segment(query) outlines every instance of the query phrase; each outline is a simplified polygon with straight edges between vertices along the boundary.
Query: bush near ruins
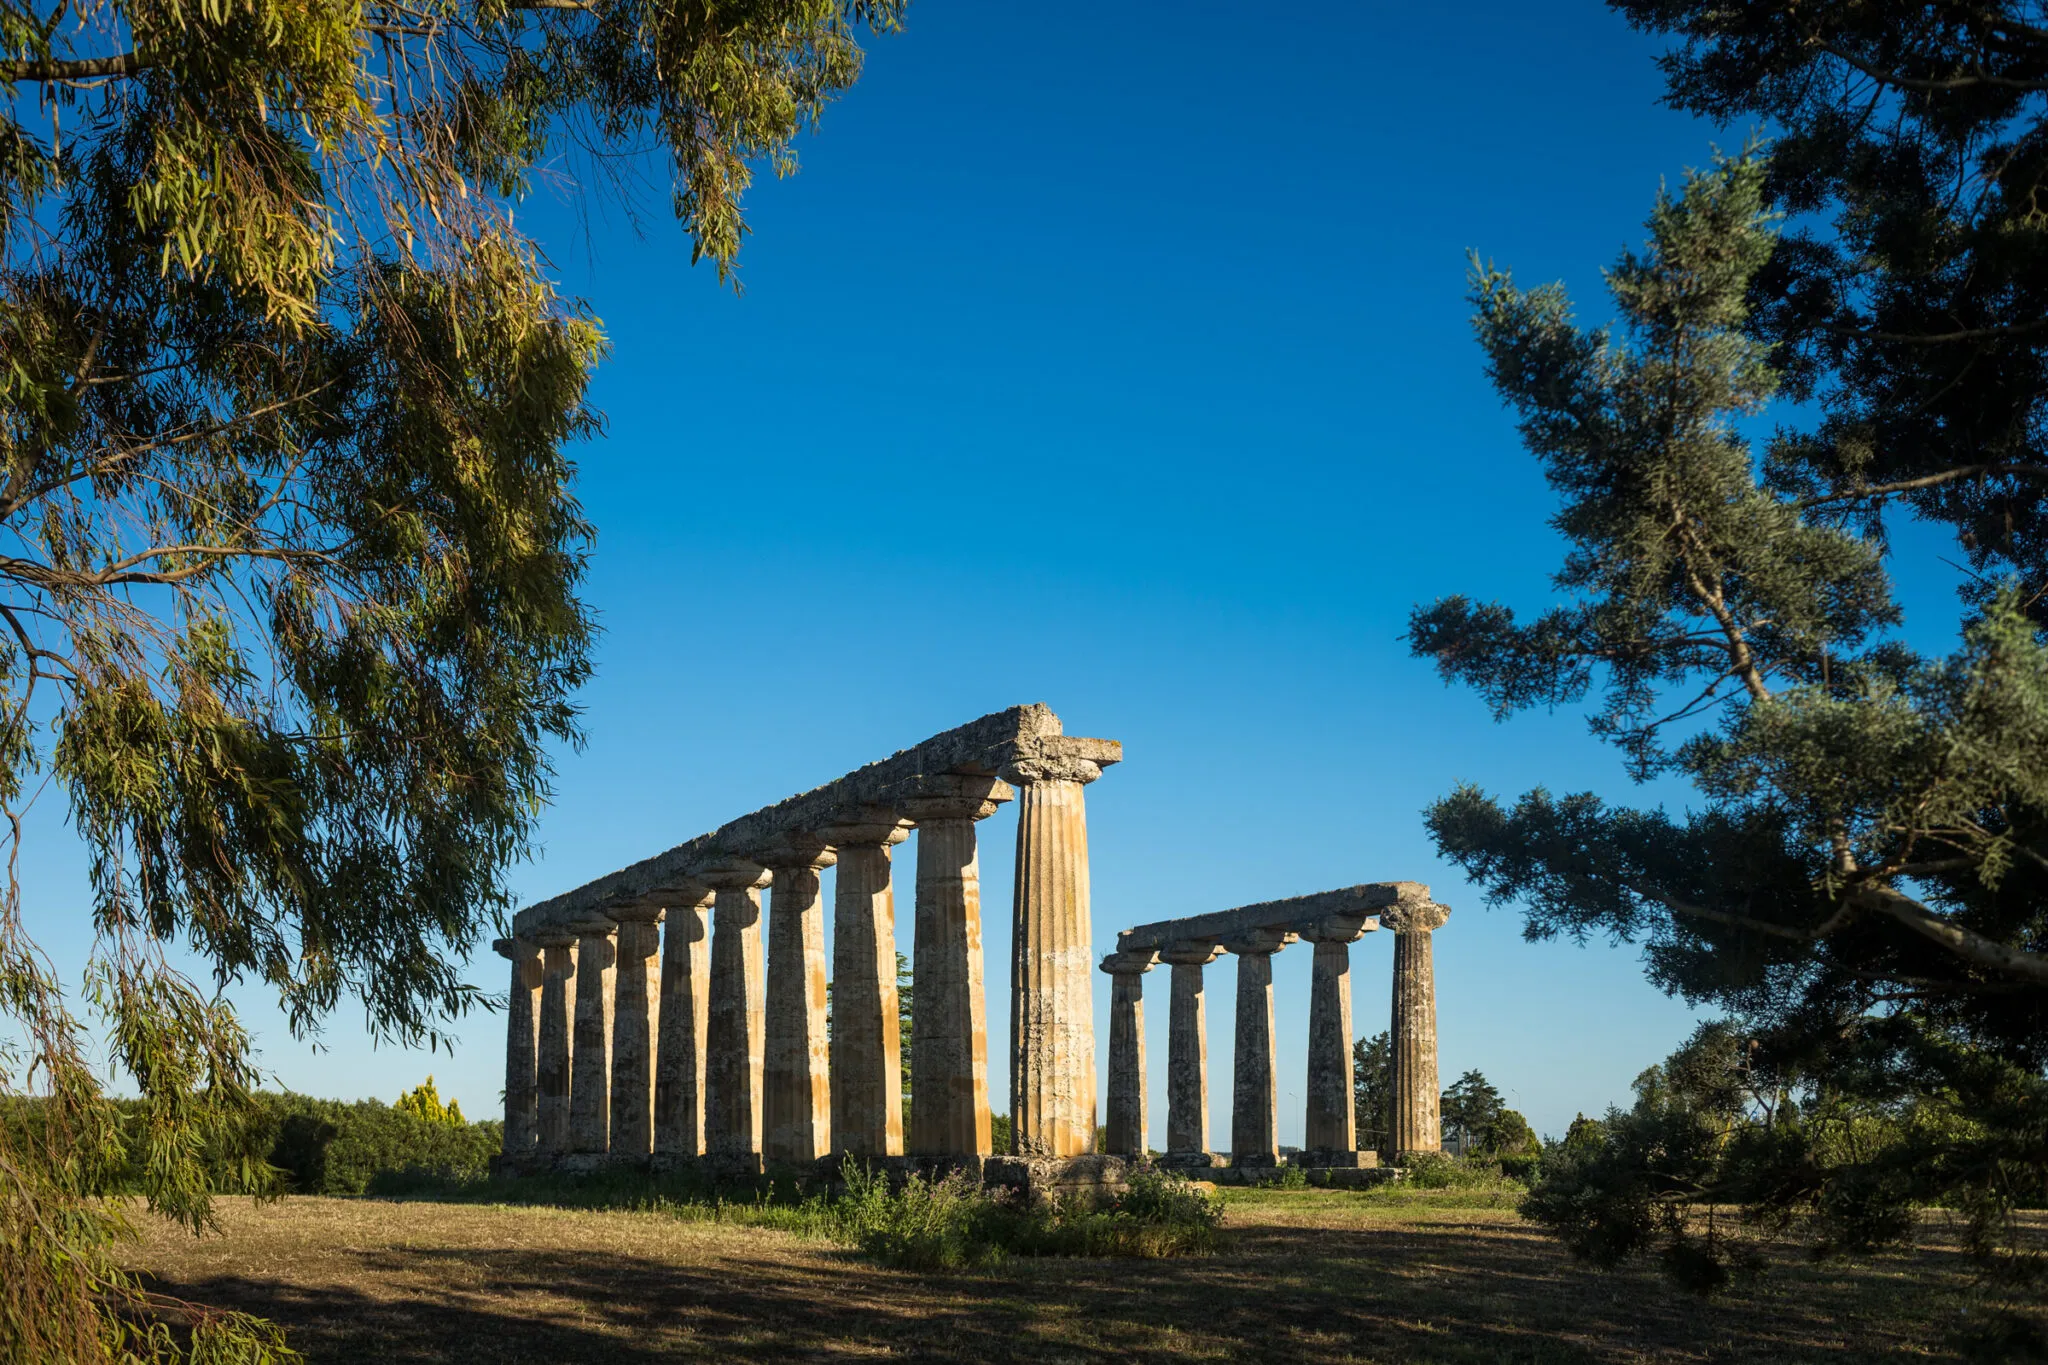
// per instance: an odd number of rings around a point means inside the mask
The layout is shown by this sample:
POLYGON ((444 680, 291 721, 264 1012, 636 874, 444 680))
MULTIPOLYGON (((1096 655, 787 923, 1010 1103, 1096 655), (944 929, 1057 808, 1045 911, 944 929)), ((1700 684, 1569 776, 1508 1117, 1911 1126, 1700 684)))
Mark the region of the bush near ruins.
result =
POLYGON ((1013 1256, 1109 1256, 1161 1258, 1207 1254, 1219 1245, 1223 1202, 1178 1175, 1151 1171, 1134 1173, 1127 1192, 1101 1202, 1085 1197, 1057 1198, 1030 1205, 1003 1192, 989 1192, 962 1172, 938 1179, 914 1177, 893 1188, 886 1177, 854 1164, 845 1171, 846 1193, 832 1204, 837 1237, 883 1264, 918 1270, 948 1270, 993 1264, 1013 1256))
MULTIPOLYGON (((405 1180, 478 1181, 487 1176, 489 1159, 502 1147, 502 1125, 494 1120, 474 1123, 424 1118, 409 1109, 375 1100, 346 1101, 318 1099, 293 1093, 259 1092, 251 1096, 244 1126, 230 1144, 202 1152, 199 1159, 210 1192, 224 1194, 356 1195, 405 1180), (256 1153, 255 1161, 243 1161, 244 1153, 256 1153)), ((142 1129, 150 1120, 148 1106, 137 1100, 113 1100, 122 1160, 99 1170, 89 1191, 94 1196, 138 1195, 148 1190, 148 1173, 140 1168, 138 1154, 146 1149, 142 1129)), ((0 1103, 0 1129, 11 1143, 46 1139, 51 1115, 45 1101, 11 1096, 0 1103)))

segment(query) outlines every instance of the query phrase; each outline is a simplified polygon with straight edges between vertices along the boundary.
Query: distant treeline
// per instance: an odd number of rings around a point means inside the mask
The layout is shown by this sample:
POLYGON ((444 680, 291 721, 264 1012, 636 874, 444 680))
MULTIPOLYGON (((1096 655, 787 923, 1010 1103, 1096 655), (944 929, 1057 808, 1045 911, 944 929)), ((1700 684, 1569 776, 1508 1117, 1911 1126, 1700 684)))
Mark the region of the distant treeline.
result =
MULTIPOLYGON (((488 1159, 502 1148, 502 1124, 496 1121, 470 1123, 422 1105, 415 1090, 393 1105, 375 1099, 325 1100, 292 1093, 259 1092, 254 1098, 246 1147, 266 1153, 270 1173, 251 1180, 242 1174, 241 1163, 225 1151, 207 1162, 217 1192, 227 1194, 276 1193, 339 1195, 362 1194, 378 1176, 423 1175, 467 1181, 486 1175, 488 1159)), ((14 1136, 33 1141, 42 1122, 43 1100, 9 1096, 0 1100, 0 1123, 14 1136)), ((97 1181, 99 1194, 140 1193, 144 1185, 138 1168, 143 1142, 133 1139, 123 1144, 133 1156, 130 1165, 115 1165, 97 1181)), ((139 1125, 145 1115, 140 1101, 116 1101, 126 1125, 139 1125)))

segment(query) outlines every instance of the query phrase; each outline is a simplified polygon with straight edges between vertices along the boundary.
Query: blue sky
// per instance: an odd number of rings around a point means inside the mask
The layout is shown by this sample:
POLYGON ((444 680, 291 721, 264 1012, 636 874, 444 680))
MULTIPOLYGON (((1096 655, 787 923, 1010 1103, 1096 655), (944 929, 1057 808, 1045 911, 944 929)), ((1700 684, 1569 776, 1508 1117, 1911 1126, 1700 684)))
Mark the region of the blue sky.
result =
MULTIPOLYGON (((1691 1014, 1644 982, 1634 950, 1522 943, 1514 910, 1491 910, 1432 852, 1418 812, 1462 779, 1511 795, 1538 784, 1642 800, 1576 714, 1527 715, 1497 727, 1474 696, 1445 688, 1398 640, 1411 605, 1456 591, 1542 608, 1561 547, 1544 523, 1554 504, 1482 375, 1463 296, 1468 248, 1534 282, 1564 278, 1591 321, 1608 316, 1598 269, 1636 241, 1659 182, 1743 140, 1658 107, 1657 47, 1595 3, 1266 7, 1137 2, 1065 12, 922 0, 903 35, 874 42, 864 80, 801 145, 802 173, 755 188, 738 299, 697 268, 658 200, 637 235, 624 215, 556 182, 521 211, 573 292, 603 317, 615 351, 595 383, 609 433, 583 450, 581 494, 599 530, 587 595, 604 620, 583 753, 564 753, 538 859, 512 874, 523 899, 542 898, 992 709, 1044 700, 1078 733, 1122 739, 1128 760, 1089 789, 1097 949, 1128 924, 1371 880, 1424 879, 1456 913, 1436 940, 1443 1079, 1477 1066, 1544 1132, 1606 1105, 1690 1031, 1691 1014)), ((258 994, 238 992, 270 1070, 292 1089, 390 1098, 429 1071, 475 1115, 494 1112, 502 1074, 502 1015, 468 1021, 453 1058, 372 1050, 346 1007, 316 1050, 292 1041, 258 994)), ((47 804, 24 876, 32 924, 75 981, 83 872, 47 804)), ((1013 812, 982 825, 992 1092, 1003 1103, 1013 812)), ((1276 958, 1284 1142, 1300 1141, 1309 951, 1276 958)), ((1231 959, 1210 968, 1215 1141, 1227 1143, 1231 959)), ((1359 1030, 1385 1028, 1392 943, 1379 934, 1353 948, 1359 1030)), ((1152 1133, 1163 1139, 1166 973, 1148 976, 1152 1133)), ((472 979, 502 990, 502 962, 483 951, 472 979)))

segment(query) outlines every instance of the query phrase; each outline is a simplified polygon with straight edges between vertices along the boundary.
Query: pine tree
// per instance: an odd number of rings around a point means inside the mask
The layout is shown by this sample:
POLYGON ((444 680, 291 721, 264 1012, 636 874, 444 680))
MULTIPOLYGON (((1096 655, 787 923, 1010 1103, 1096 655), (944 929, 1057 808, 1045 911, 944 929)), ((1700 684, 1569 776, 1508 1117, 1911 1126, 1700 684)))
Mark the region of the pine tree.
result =
MULTIPOLYGON (((2048 661, 2039 615, 2048 572, 2019 513, 1989 542, 1978 519, 2031 477, 1988 449, 1972 467, 1901 481, 1896 449, 1879 468, 1856 434, 1886 431, 1903 373, 1869 370, 1839 350, 1819 431, 1778 431, 1759 452, 1749 434, 1791 374, 1793 397, 1813 395, 1821 379, 1777 328, 1812 244, 1780 241, 1770 187, 1799 172, 1753 151, 1688 177, 1681 194, 1659 195, 1645 252, 1626 254, 1607 276, 1620 317, 1615 330, 1581 330, 1560 286, 1522 291, 1506 273, 1474 264, 1475 325, 1491 376, 1561 503, 1552 523, 1570 546, 1552 585, 1566 602, 1524 622, 1505 606, 1449 597, 1413 613, 1408 639, 1451 680, 1475 688, 1502 718, 1529 705, 1572 705, 1601 689, 1590 729, 1619 748, 1631 776, 1689 780, 1702 804, 1681 816, 1535 789, 1508 806, 1468 786, 1433 804, 1427 821, 1439 848, 1499 902, 1524 906, 1527 935, 1642 941, 1651 980, 1696 1004, 1722 1008, 1745 1045, 1744 1083, 1769 1094, 1795 1087, 1878 1106, 1933 1096, 1977 1122, 1916 1124, 1890 1145, 1815 1164, 1787 1126, 1700 1196, 1768 1212, 1809 1208, 1826 1245, 1854 1250, 1903 1233, 1912 1201, 1943 1198, 1971 1207, 1987 1246, 2014 1194, 2048 1174, 2048 661), (1881 511, 1892 497, 1940 487, 1961 545, 1986 574, 1964 594, 1957 650, 1931 658, 1907 646, 1886 566, 1881 511)), ((1560 1218, 1608 1221, 1575 1244, 1627 1255, 1666 1239, 1666 1264, 1695 1264, 1694 1283, 1719 1283, 1721 1247, 1676 1249, 1684 1223, 1651 1225, 1622 1197, 1552 1203, 1560 1218)), ((1880 302, 1895 285, 1880 254, 1865 292, 1880 302)), ((1662 1160, 1659 1142, 1642 1141, 1616 1162, 1662 1160)), ((1677 1189, 1699 1174, 1690 1167, 1644 1178, 1677 1189)), ((1710 1132, 1683 1159, 1708 1159, 1721 1149, 1710 1132)), ((2008 282, 2035 267, 2004 261, 2008 282)))

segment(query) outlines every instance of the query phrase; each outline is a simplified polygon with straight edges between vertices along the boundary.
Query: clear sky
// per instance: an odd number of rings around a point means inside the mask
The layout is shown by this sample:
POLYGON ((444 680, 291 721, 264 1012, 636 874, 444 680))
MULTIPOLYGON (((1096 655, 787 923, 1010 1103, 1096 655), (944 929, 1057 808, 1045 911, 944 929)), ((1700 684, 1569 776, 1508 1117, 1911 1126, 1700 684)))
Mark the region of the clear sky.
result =
MULTIPOLYGON (((752 192, 741 298, 697 268, 657 196, 639 234, 616 208, 587 209, 572 182, 551 184, 521 215, 548 243, 566 290, 588 298, 616 348, 595 383, 610 431, 582 451, 581 495, 599 530, 587 592, 606 629, 585 696, 588 748, 564 755, 539 857, 512 874, 523 900, 543 898, 993 709, 1044 700, 1074 733, 1121 739, 1128 758, 1088 790, 1097 951, 1129 924, 1372 880, 1423 879, 1456 914, 1436 939, 1443 1079, 1479 1067, 1546 1133, 1611 1102, 1691 1029, 1691 1014, 1644 982, 1634 950, 1523 943, 1515 910, 1491 910, 1433 853, 1418 812, 1462 779, 1511 795, 1538 784, 1648 801, 1573 714, 1522 716, 1500 727, 1399 642, 1411 605, 1457 591, 1542 608, 1561 546, 1545 524, 1554 504, 1482 375, 1464 300, 1466 251, 1477 248, 1532 282, 1564 278, 1591 321, 1609 316, 1598 270, 1640 236, 1658 182, 1743 139, 1658 107, 1657 47, 1592 0, 1444 5, 1128 3, 1066 11, 920 0, 903 35, 874 42, 863 81, 801 146, 802 173, 752 192)), ((236 991, 278 1081, 320 1095, 392 1097, 429 1071, 475 1115, 495 1113, 502 1079, 502 1014, 469 1020, 453 1058, 372 1050, 345 1006, 316 1051, 292 1041, 258 993, 236 991)), ((48 801, 24 873, 32 926, 75 984, 85 881, 48 801)), ((1013 810, 981 825, 992 1095, 1004 1107, 1013 810)), ((1309 951, 1297 946, 1275 959, 1284 1143, 1301 1140, 1309 951)), ((1227 1144, 1232 959, 1210 968, 1214 1140, 1227 1144)), ((1392 943, 1383 933, 1353 947, 1358 1030, 1386 1028, 1392 943)), ((1147 977, 1152 1140, 1163 1140, 1166 972, 1147 977)), ((502 991, 503 963, 483 949, 472 978, 502 991)), ((909 950, 907 874, 898 925, 909 950)))

